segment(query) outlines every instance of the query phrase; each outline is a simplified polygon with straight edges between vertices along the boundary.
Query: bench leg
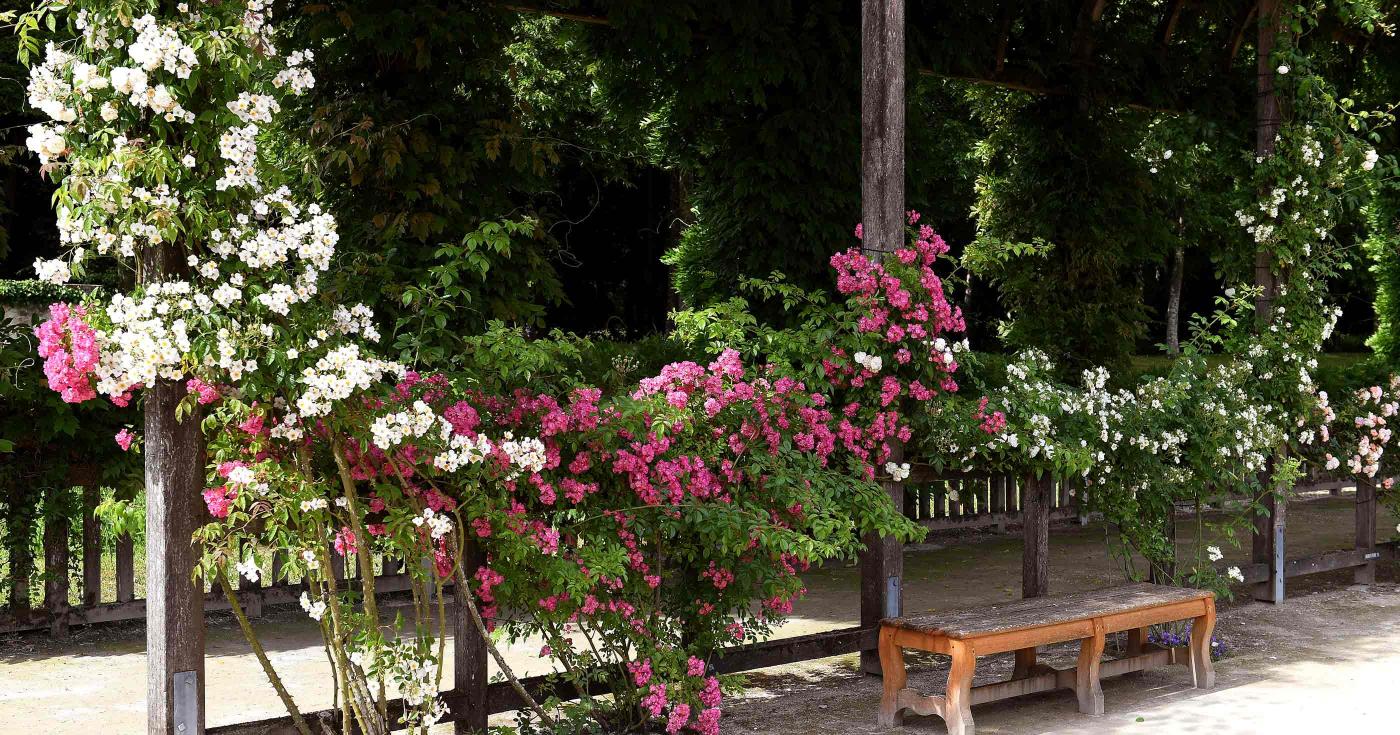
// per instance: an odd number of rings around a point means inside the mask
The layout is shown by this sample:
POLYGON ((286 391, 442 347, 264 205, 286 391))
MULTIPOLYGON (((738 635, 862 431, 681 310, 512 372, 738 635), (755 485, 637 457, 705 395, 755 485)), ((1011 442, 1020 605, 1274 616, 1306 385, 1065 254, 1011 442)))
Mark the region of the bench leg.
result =
POLYGON ((898 702, 900 691, 905 687, 907 675, 902 648, 894 642, 895 628, 882 628, 879 641, 879 655, 883 680, 883 692, 877 721, 880 726, 891 727, 902 725, 902 710, 898 702))
POLYGON ((1015 650, 1015 662, 1012 679, 1020 679, 1029 677, 1034 671, 1037 661, 1037 647, 1027 648, 1015 650))
POLYGON ((1144 653, 1145 647, 1148 642, 1149 628, 1145 627, 1127 630, 1127 655, 1134 656, 1144 653))
POLYGON ((1091 637, 1083 639, 1076 669, 1076 681, 1075 688, 1081 713, 1096 715, 1104 715, 1104 701, 1100 679, 1100 667, 1105 645, 1105 633, 1098 632, 1091 637))
POLYGON ((1190 665, 1194 686, 1198 688, 1212 688, 1215 683, 1215 674, 1211 657, 1211 640, 1216 620, 1216 615, 1213 602, 1208 600, 1208 606, 1205 614, 1194 619, 1192 625, 1190 647, 1191 654, 1190 665))
POLYGON ((970 708, 971 704, 971 687, 975 666, 975 654, 971 645, 963 641, 950 641, 950 650, 952 661, 946 692, 944 717, 949 735, 974 735, 974 724, 970 708))

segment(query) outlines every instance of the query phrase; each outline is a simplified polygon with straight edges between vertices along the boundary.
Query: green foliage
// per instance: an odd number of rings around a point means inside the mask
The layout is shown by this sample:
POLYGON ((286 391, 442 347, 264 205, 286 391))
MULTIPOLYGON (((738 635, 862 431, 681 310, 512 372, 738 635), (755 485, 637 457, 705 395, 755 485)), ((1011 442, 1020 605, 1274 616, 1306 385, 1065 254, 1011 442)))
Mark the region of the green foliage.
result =
MULTIPOLYGON (((682 300, 689 306, 704 306, 732 295, 734 280, 782 270, 796 284, 810 289, 825 286, 827 257, 850 244, 851 229, 859 220, 859 22, 848 3, 832 0, 796 5, 779 0, 653 3, 632 0, 608 4, 608 32, 576 26, 562 29, 579 35, 596 59, 595 94, 618 130, 642 130, 648 159, 679 176, 683 200, 676 209, 689 227, 666 257, 682 300)), ((964 234, 971 179, 964 164, 971 137, 969 120, 952 83, 909 75, 907 206, 922 211, 935 228, 964 234)))
POLYGON ((1148 165, 1136 156, 1146 119, 1142 113, 1096 107, 1085 109, 1074 99, 1042 98, 997 91, 970 92, 976 113, 989 132, 978 146, 981 167, 977 182, 977 236, 964 261, 975 276, 993 282, 1010 317, 1001 327, 1001 336, 1008 345, 1040 349, 1065 368, 1119 362, 1131 354, 1148 314, 1141 298, 1141 267, 1162 261, 1175 237, 1148 165))
MULTIPOLYGON (((553 259, 557 246, 540 225, 531 197, 547 191, 560 158, 555 143, 531 127, 533 114, 555 119, 564 113, 548 103, 549 93, 532 88, 529 102, 516 95, 512 80, 544 72, 529 63, 540 35, 515 34, 516 14, 492 9, 465 10, 454 2, 401 3, 384 0, 355 0, 334 5, 306 5, 285 26, 290 48, 314 48, 317 83, 304 112, 313 118, 307 149, 289 152, 297 167, 325 188, 324 195, 341 224, 341 254, 335 287, 349 301, 363 300, 400 329, 400 353, 429 361, 453 350, 452 335, 476 332, 492 318, 538 326, 546 306, 560 302, 563 295, 553 259)), ((582 86, 569 85, 566 91, 583 95, 582 86)))

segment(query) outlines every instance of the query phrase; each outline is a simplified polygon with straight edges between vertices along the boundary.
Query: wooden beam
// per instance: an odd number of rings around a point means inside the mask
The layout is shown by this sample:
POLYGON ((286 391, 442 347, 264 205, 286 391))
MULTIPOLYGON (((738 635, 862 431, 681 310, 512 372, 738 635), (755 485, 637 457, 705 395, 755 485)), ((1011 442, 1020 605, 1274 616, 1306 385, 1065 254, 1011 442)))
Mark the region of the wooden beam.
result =
MULTIPOLYGON (((466 604, 466 591, 454 590, 453 599, 454 614, 453 645, 454 688, 464 693, 462 717, 455 722, 454 731, 456 735, 486 732, 488 715, 486 700, 488 677, 488 651, 485 638, 479 633, 466 604)), ((473 580, 482 560, 480 548, 476 543, 469 541, 464 556, 464 566, 461 579, 473 580)))
MULTIPOLYGON (((1256 158, 1269 158, 1275 153, 1275 139, 1279 126, 1279 103, 1274 81, 1275 70, 1271 58, 1279 22, 1279 0, 1261 0, 1254 9, 1258 14, 1256 51, 1257 97, 1255 122, 1256 134, 1256 158)), ((1252 561, 1267 565, 1269 570, 1268 583, 1254 586, 1253 595, 1257 600, 1281 603, 1285 597, 1286 521, 1287 502, 1281 488, 1271 488, 1263 501, 1266 514, 1255 518, 1252 539, 1252 561)), ((1254 284, 1261 290, 1254 303, 1256 329, 1263 333, 1273 321, 1273 304, 1278 286, 1274 271, 1275 261, 1271 250, 1261 247, 1255 251, 1254 284)), ((1272 482, 1271 477, 1275 464, 1272 458, 1260 476, 1261 484, 1272 482)))
POLYGON ((1015 11, 1020 7, 1020 3, 1004 0, 997 9, 997 41, 994 60, 994 73, 999 74, 1004 72, 1006 56, 1009 46, 1011 30, 1015 19, 1015 11))
POLYGON ((1183 8, 1186 0, 1170 0, 1159 24, 1156 35, 1159 55, 1164 55, 1177 28, 1183 8))
MULTIPOLYGON (((198 735, 204 732, 205 650, 204 592, 193 580, 198 558, 191 536, 208 516, 200 497, 204 478, 204 453, 200 429, 201 417, 197 409, 177 420, 177 408, 187 393, 183 381, 162 379, 143 390, 145 421, 147 660, 147 728, 149 735, 198 735)), ((145 249, 140 266, 139 280, 147 285, 178 277, 184 266, 184 256, 169 244, 145 249)))
POLYGON ((1095 28, 1101 19, 1108 0, 1081 0, 1075 23, 1070 55, 1071 61, 1080 66, 1087 64, 1092 55, 1095 37, 1095 28))
MULTIPOLYGON (((802 636, 756 643, 721 651, 713 665, 718 673, 735 673, 789 663, 853 653, 878 644, 878 628, 852 627, 802 636)), ((289 716, 281 716, 250 722, 208 728, 207 735, 298 735, 289 716)), ((554 696, 566 700, 578 698, 578 692, 557 677, 540 675, 522 679, 521 684, 538 701, 554 696)), ((486 707, 492 714, 514 711, 523 706, 518 694, 508 682, 495 682, 484 686, 486 707)), ((464 716, 466 699, 472 695, 458 687, 440 694, 449 710, 443 722, 455 722, 464 716)), ((314 732, 321 732, 320 724, 338 725, 338 710, 323 710, 303 714, 314 732)), ((396 720, 403 710, 402 699, 387 702, 391 721, 396 720)), ((609 693, 600 685, 592 692, 596 695, 609 693)))
MULTIPOLYGON (((903 246, 905 221, 904 197, 905 155, 905 0, 861 0, 861 141, 862 251, 876 262, 903 246)), ((861 556, 861 626, 869 628, 877 625, 882 618, 902 614, 903 546, 896 538, 867 535, 864 540, 866 549, 861 556)), ((888 481, 881 483, 898 512, 903 513, 904 488, 901 482, 888 481)), ((862 670, 874 674, 880 673, 879 657, 873 646, 861 654, 862 670)), ((901 462, 903 454, 902 447, 895 445, 890 461, 901 462)))

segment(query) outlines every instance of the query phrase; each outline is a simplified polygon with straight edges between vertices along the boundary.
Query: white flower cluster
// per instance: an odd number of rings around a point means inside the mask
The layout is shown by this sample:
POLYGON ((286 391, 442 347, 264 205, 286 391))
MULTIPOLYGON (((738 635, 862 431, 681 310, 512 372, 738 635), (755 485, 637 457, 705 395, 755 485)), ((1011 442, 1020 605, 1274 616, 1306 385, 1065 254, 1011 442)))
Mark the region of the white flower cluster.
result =
POLYGON ((273 80, 273 85, 279 88, 285 87, 295 95, 299 96, 310 90, 315 84, 314 76, 304 65, 314 59, 312 51, 295 51, 286 58, 286 67, 277 74, 273 80))
POLYGON ((240 93, 237 99, 228 102, 226 107, 246 123, 271 123, 274 115, 281 111, 279 103, 272 96, 250 93, 245 91, 240 93))
POLYGON ((68 70, 75 60, 73 56, 57 47, 54 43, 50 42, 46 45, 45 61, 33 68, 27 88, 28 104, 56 121, 70 123, 77 119, 77 111, 70 101, 74 91, 73 85, 65 78, 68 74, 68 70))
POLYGON ((312 601, 307 593, 303 592, 300 597, 300 606, 312 619, 319 622, 324 617, 327 610, 327 603, 321 600, 312 601))
POLYGON ((1363 170, 1369 171, 1373 170, 1379 159, 1378 152, 1374 149, 1369 149, 1365 155, 1362 165, 1363 170))
POLYGON ((422 527, 426 525, 433 540, 439 540, 452 531, 454 525, 449 515, 435 512, 432 508, 424 508, 422 514, 415 516, 412 522, 415 526, 422 527))
POLYGON ((248 559, 239 562, 236 566, 236 571, 243 577, 254 583, 259 582, 260 570, 255 559, 251 555, 248 559))
POLYGON ((882 358, 878 356, 870 355, 864 352, 856 352, 853 357, 854 361, 870 372, 877 373, 882 369, 883 363, 882 358))
POLYGON ((69 264, 61 259, 36 259, 34 266, 38 280, 61 285, 67 283, 71 278, 71 270, 69 264))
POLYGON ((174 28, 160 25, 152 15, 148 14, 132 21, 132 28, 139 33, 128 49, 129 57, 147 72, 161 69, 181 79, 188 79, 193 69, 198 63, 194 49, 183 42, 174 28))
POLYGON ((97 370, 97 392, 114 397, 124 394, 139 385, 151 385, 159 378, 177 380, 184 376, 183 356, 189 353, 191 342, 184 314, 191 313, 195 307, 189 283, 181 280, 150 284, 137 299, 117 293, 107 305, 107 315, 112 325, 111 329, 99 335, 100 360, 97 370))
POLYGON ((253 122, 240 127, 232 127, 222 134, 219 142, 220 156, 227 162, 223 175, 216 183, 217 189, 221 191, 231 188, 242 187, 259 188, 259 179, 257 169, 257 157, 258 149, 256 138, 260 127, 253 122))
POLYGON ((409 410, 388 414, 375 419, 371 426, 372 442, 381 449, 389 450, 408 439, 421 437, 427 434, 435 427, 439 427, 443 440, 447 439, 451 432, 451 425, 436 415, 432 408, 422 401, 418 399, 409 410))
POLYGON ((367 649, 356 645, 349 653, 350 662, 370 676, 383 676, 400 694, 406 706, 399 723, 411 725, 410 730, 431 728, 447 714, 446 705, 440 700, 436 673, 438 666, 437 660, 417 646, 413 639, 396 639, 367 649))
POLYGON ((333 314, 333 318, 336 328, 341 334, 352 335, 358 335, 371 342, 378 342, 381 335, 373 323, 373 311, 367 306, 363 304, 358 304, 348 309, 343 306, 337 305, 333 314))
POLYGON ((296 407, 301 416, 311 418, 325 415, 330 412, 335 402, 348 398, 356 392, 366 390, 389 374, 403 374, 404 368, 400 365, 363 355, 358 345, 351 343, 332 350, 317 361, 315 365, 306 367, 298 381, 306 386, 305 392, 296 400, 296 407))
POLYGON ((911 470, 909 463, 901 463, 887 462, 885 465, 885 472, 896 482, 902 482, 910 476, 911 470))
POLYGON ((519 440, 515 440, 512 433, 508 432, 503 435, 504 440, 500 446, 509 458, 513 471, 528 474, 538 473, 543 469, 547 460, 545 447, 542 441, 537 438, 530 437, 519 440))
POLYGON ((492 449, 490 441, 482 434, 471 436, 454 434, 449 438, 447 448, 434 457, 433 463, 436 468, 449 473, 454 472, 466 465, 482 463, 492 449))

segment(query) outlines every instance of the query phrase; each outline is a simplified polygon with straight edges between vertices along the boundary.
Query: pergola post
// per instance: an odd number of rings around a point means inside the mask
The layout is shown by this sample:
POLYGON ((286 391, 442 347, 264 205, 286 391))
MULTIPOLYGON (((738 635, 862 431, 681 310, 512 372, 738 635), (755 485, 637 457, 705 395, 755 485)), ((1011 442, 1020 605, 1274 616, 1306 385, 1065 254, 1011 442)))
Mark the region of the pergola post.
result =
MULTIPOLYGON (((486 697, 488 681, 488 652, 485 640, 476 628, 466 601, 469 590, 453 589, 454 606, 453 653, 454 689, 459 693, 465 710, 454 724, 454 734, 461 735, 486 732, 488 716, 486 697)), ((462 573, 459 578, 470 583, 482 561, 481 549, 477 544, 469 541, 464 554, 462 573)))
MULTIPOLYGON (((202 735, 205 729, 205 630, 203 585, 192 580, 198 555, 191 539, 202 519, 203 456, 198 409, 178 420, 175 411, 187 392, 182 382, 162 379, 145 389, 145 447, 147 606, 147 702, 149 735, 202 735)), ((169 246, 150 248, 142 265, 142 281, 149 284, 170 277, 182 257, 169 246)))
POLYGON ((1377 499, 1375 478, 1364 476, 1357 477, 1355 504, 1355 548, 1365 553, 1365 563, 1354 570, 1354 583, 1359 584, 1374 584, 1376 575, 1376 563, 1374 559, 1379 556, 1375 552, 1377 517, 1377 499))
POLYGON ((1023 519, 1023 599, 1049 595, 1048 571, 1050 498, 1054 480, 1047 475, 1039 477, 1028 473, 1024 482, 1022 513, 1023 519))
MULTIPOLYGON (((1275 86, 1275 70, 1271 58, 1279 22, 1278 0, 1260 0, 1258 8, 1256 136, 1256 158, 1267 158, 1275 153, 1275 139, 1280 126, 1280 108, 1275 86)), ((1268 582, 1254 586, 1253 595, 1256 600, 1281 603, 1285 597, 1284 562, 1286 557, 1285 538, 1287 501, 1274 488, 1262 499, 1267 515, 1255 517, 1252 539, 1252 558, 1254 562, 1266 564, 1269 571, 1268 582)), ((1266 248, 1259 248, 1255 255, 1254 280, 1260 291, 1255 304, 1256 326, 1262 333, 1273 319, 1273 302, 1277 295, 1278 285, 1274 270, 1274 255, 1266 248)), ((1274 464, 1272 459, 1260 478, 1270 475, 1274 464)))
MULTIPOLYGON (((904 238, 905 32, 904 0, 862 0, 861 45, 861 194, 862 250, 872 259, 879 260, 902 246, 904 238)), ((883 617, 902 614, 902 544, 895 539, 870 536, 864 539, 867 549, 861 556, 861 626, 875 627, 883 617)), ((882 483, 899 512, 903 512, 905 491, 901 482, 886 481, 882 483)), ((878 653, 873 649, 861 651, 861 667, 867 673, 880 674, 878 653)), ((903 448, 895 445, 893 461, 902 462, 903 448)))

